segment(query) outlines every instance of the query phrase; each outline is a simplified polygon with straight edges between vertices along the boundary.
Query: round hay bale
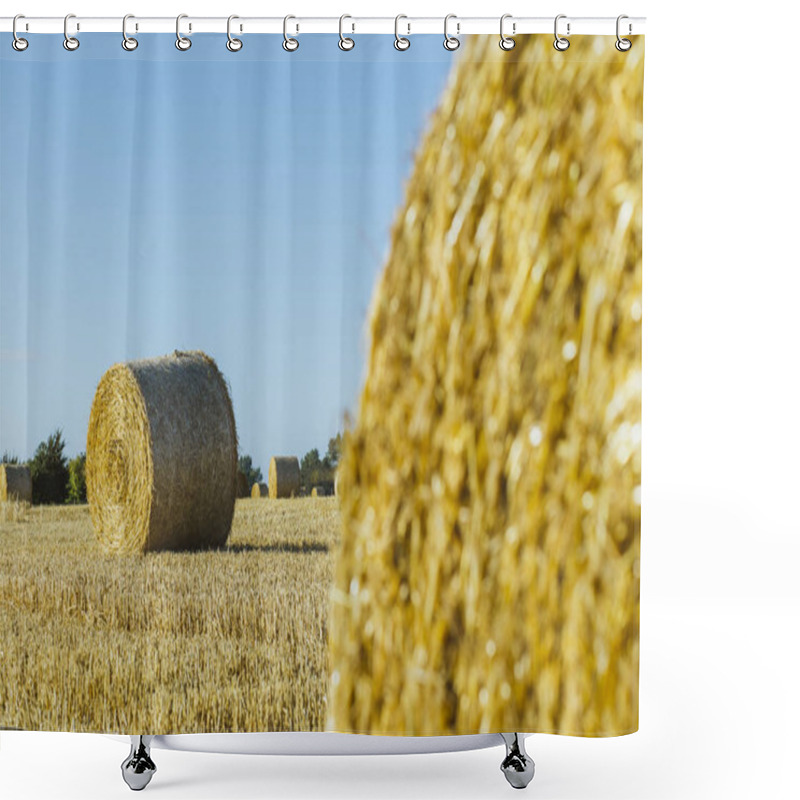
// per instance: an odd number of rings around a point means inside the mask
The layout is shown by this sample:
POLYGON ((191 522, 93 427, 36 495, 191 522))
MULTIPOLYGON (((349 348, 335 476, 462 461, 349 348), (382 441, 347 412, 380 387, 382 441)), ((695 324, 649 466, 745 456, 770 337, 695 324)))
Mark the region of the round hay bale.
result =
POLYGON ((268 497, 268 488, 266 483, 262 482, 255 482, 252 487, 250 496, 255 499, 268 497))
POLYGON ((237 481, 237 498, 245 498, 250 496, 250 490, 248 486, 248 480, 246 475, 242 472, 238 470, 237 481))
POLYGON ((269 498, 290 498, 299 493, 300 481, 300 467, 297 457, 275 457, 271 458, 268 476, 269 498))
POLYGON ((32 483, 30 471, 28 466, 12 464, 0 464, 0 502, 9 501, 32 502, 32 483))
POLYGON ((89 421, 86 464, 87 493, 95 534, 108 551, 123 553, 217 547, 224 545, 230 532, 237 489, 237 444, 234 414, 226 382, 214 361, 202 352, 176 352, 172 355, 113 365, 103 376, 96 390, 89 421))
POLYGON ((498 49, 496 36, 469 37, 423 143, 392 231, 390 254, 372 301, 367 374, 354 427, 347 432, 338 479, 343 533, 335 570, 329 633, 328 729, 377 734, 437 735, 517 730, 600 736, 630 733, 638 727, 641 333, 642 115, 643 37, 636 37, 631 51, 619 54, 608 36, 575 36, 568 51, 554 52, 551 36, 518 36, 512 54, 498 49))

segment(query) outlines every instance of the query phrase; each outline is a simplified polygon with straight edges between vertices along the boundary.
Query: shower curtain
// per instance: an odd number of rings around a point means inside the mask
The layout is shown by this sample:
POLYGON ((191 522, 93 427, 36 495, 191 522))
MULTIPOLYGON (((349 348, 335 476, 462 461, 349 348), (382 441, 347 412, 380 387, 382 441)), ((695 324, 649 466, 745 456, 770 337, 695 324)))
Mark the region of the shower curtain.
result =
POLYGON ((292 53, 276 35, 244 35, 238 52, 226 48, 224 34, 196 34, 185 51, 167 34, 142 34, 136 50, 123 49, 115 34, 84 34, 74 51, 53 35, 30 35, 27 50, 0 47, 0 454, 0 728, 131 733, 330 730, 403 736, 518 731, 609 737, 637 730, 641 412, 642 36, 624 53, 611 36, 575 36, 562 52, 548 35, 517 36, 513 50, 500 49, 497 36, 471 35, 453 52, 436 36, 415 36, 403 51, 391 36, 355 35, 352 50, 342 50, 337 35, 305 35, 292 53))

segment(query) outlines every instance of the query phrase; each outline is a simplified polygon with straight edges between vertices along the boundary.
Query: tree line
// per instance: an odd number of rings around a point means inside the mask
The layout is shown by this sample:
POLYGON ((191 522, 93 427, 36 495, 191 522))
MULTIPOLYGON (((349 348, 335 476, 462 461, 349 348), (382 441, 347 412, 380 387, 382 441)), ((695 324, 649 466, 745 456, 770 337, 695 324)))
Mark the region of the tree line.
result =
POLYGON ((338 432, 335 437, 329 440, 326 455, 321 457, 318 449, 314 448, 306 453, 300 461, 301 487, 310 492, 313 487, 323 487, 327 494, 332 494, 334 490, 335 477, 342 451, 342 434, 338 432))
MULTIPOLYGON (((85 471, 86 455, 84 451, 69 460, 65 453, 66 443, 61 429, 58 429, 37 446, 34 456, 27 463, 32 478, 32 500, 34 504, 78 504, 87 502, 85 471)), ((323 487, 327 493, 333 493, 336 470, 341 456, 342 434, 338 434, 329 440, 326 454, 322 456, 317 448, 311 449, 300 459, 301 487, 309 492, 314 487, 323 487)), ((249 491, 255 483, 264 481, 261 467, 254 465, 251 455, 242 455, 238 462, 239 469, 246 477, 249 491)), ((15 455, 5 452, 0 460, 3 464, 21 464, 20 459, 15 455)))
MULTIPOLYGON (((34 504, 77 504, 86 502, 86 491, 85 470, 86 454, 82 452, 68 460, 64 452, 66 443, 61 428, 57 430, 38 445, 33 457, 27 464, 31 475, 32 485, 32 500, 34 504)), ((6 452, 2 457, 2 464, 20 464, 19 458, 6 452)))
MULTIPOLYGON (((314 448, 307 452, 300 460, 301 489, 310 492, 313 487, 323 487, 329 495, 333 493, 336 470, 340 461, 343 439, 341 433, 337 433, 335 437, 329 439, 327 450, 324 456, 320 456, 319 449, 314 448)), ((239 469, 244 475, 247 480, 248 491, 252 489, 253 484, 265 481, 260 467, 254 464, 251 455, 244 455, 239 457, 239 469)))

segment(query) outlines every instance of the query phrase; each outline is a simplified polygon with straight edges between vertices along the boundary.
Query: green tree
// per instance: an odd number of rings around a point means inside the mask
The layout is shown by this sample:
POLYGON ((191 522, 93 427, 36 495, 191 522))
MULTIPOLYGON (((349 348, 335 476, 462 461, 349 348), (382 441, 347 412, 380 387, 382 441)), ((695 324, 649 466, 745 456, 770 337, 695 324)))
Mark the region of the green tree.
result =
POLYGON ((253 465, 252 459, 250 455, 244 455, 239 457, 238 463, 239 471, 243 473, 247 479, 248 485, 248 490, 250 490, 255 483, 259 483, 263 481, 262 473, 260 468, 253 465))
POLYGON ((81 453, 68 462, 68 480, 67 503, 74 504, 81 504, 87 501, 85 471, 86 456, 85 453, 81 453))
POLYGON ((14 465, 19 464, 19 460, 17 456, 9 453, 6 450, 3 454, 2 459, 0 459, 0 463, 5 464, 9 464, 14 465))
POLYGON ((300 464, 301 484, 308 489, 317 484, 321 481, 322 471, 322 463, 317 447, 304 454, 300 464))
POLYGON ((40 443, 29 465, 31 474, 34 504, 50 504, 63 503, 67 495, 69 474, 67 464, 67 460, 64 454, 65 443, 61 429, 57 429, 47 440, 40 443))
POLYGON ((341 456, 343 440, 341 433, 337 433, 337 435, 329 440, 327 452, 323 460, 323 466, 328 474, 328 478, 332 481, 341 456))

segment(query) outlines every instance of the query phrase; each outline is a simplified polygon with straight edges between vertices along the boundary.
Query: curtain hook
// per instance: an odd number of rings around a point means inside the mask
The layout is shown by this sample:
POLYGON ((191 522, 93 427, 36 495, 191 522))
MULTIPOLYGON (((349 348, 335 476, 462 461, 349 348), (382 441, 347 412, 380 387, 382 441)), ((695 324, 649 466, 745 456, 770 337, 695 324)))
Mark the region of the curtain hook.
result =
MULTIPOLYGON (((515 40, 512 38, 504 35, 504 23, 506 19, 512 18, 512 14, 504 14, 500 20, 500 35, 499 46, 502 50, 507 51, 512 50, 515 46, 515 40)), ((515 23, 512 23, 512 33, 515 33, 515 23)))
POLYGON ((122 41, 121 45, 125 50, 130 52, 136 50, 139 44, 137 39, 127 35, 127 20, 136 18, 131 14, 127 14, 123 17, 122 26, 122 41))
POLYGON ((76 14, 67 14, 64 19, 64 39, 63 46, 66 50, 71 51, 77 50, 80 44, 79 40, 75 37, 70 36, 68 32, 68 23, 70 19, 76 18, 76 14))
MULTIPOLYGON (((629 19, 628 15, 621 15, 617 18, 616 25, 616 41, 615 46, 618 51, 625 52, 631 49, 632 43, 629 39, 620 37, 620 22, 624 19, 629 19)), ((629 33, 630 31, 630 24, 629 26, 629 33)))
MULTIPOLYGON (((352 50, 355 45, 353 38, 345 37, 343 33, 343 23, 345 19, 352 19, 351 15, 345 14, 340 17, 339 24, 339 42, 338 44, 341 50, 346 51, 352 50)), ((355 29, 354 24, 351 22, 353 33, 355 29)))
MULTIPOLYGON (((560 19, 566 19, 568 15, 560 14, 555 17, 554 28, 554 48, 558 51, 562 52, 568 49, 570 45, 570 43, 568 39, 559 35, 558 30, 558 24, 560 19)), ((570 25, 568 21, 567 26, 567 36, 570 32, 570 25)))
POLYGON ((29 42, 24 38, 18 36, 17 31, 17 20, 26 18, 23 15, 19 14, 14 16, 12 24, 12 33, 13 35, 12 46, 16 51, 21 52, 27 49, 29 42))
POLYGON ((176 38, 175 47, 181 51, 185 51, 189 49, 192 44, 191 40, 187 37, 182 36, 180 29, 180 23, 182 19, 188 18, 188 14, 179 14, 176 19, 176 38))
MULTIPOLYGON (((395 38, 394 47, 399 51, 404 51, 408 49, 411 43, 409 38, 399 36, 399 23, 400 19, 409 19, 406 15, 402 14, 395 17, 395 38)), ((410 24, 407 22, 408 34, 410 34, 410 24)))
POLYGON ((228 40, 226 44, 227 49, 232 52, 237 52, 242 49, 243 43, 241 39, 233 37, 231 31, 231 21, 240 18, 236 15, 232 15, 228 17, 227 26, 227 38, 228 40))
POLYGON ((288 36, 288 20, 297 18, 292 15, 288 15, 284 17, 283 32, 284 40, 282 44, 284 50, 288 52, 293 52, 299 48, 299 39, 288 36))
MULTIPOLYGON (((450 19, 457 19, 456 14, 447 14, 444 20, 444 38, 443 47, 449 51, 454 51, 458 49, 460 45, 460 40, 455 36, 450 36, 448 32, 448 23, 450 19)), ((459 25, 457 22, 456 32, 459 33, 459 25)))

